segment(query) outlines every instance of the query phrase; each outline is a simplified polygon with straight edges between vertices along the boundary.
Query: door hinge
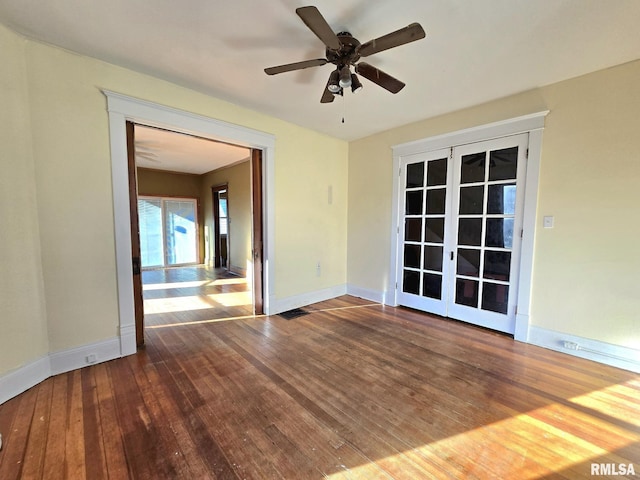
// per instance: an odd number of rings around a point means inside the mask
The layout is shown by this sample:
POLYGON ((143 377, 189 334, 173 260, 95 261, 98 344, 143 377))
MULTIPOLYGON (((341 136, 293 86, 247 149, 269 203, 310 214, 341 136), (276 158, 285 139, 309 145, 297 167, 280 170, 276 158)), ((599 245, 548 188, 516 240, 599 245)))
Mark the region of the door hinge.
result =
POLYGON ((521 229, 520 236, 522 239, 523 237, 523 229, 521 229))
POLYGON ((526 151, 526 159, 530 158, 529 157, 529 148, 527 148, 526 151))

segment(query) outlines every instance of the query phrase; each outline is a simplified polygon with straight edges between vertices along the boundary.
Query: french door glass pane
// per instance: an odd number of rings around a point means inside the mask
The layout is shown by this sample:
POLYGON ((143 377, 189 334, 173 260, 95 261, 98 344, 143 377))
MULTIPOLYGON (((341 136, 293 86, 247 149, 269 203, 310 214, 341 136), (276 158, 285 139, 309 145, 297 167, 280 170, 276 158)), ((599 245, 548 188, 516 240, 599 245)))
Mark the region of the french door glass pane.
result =
POLYGON ((474 280, 464 279, 458 278, 456 281, 456 302, 457 304, 469 306, 474 308, 478 306, 479 286, 479 282, 474 280))
POLYGON ((426 218, 425 237, 425 241, 433 243, 442 243, 444 239, 444 218, 443 217, 439 218, 426 218))
POLYGON ((138 209, 140 236, 141 260, 142 267, 160 266, 164 264, 163 252, 162 220, 161 199, 138 199, 138 209))
POLYGON ((435 160, 429 162, 427 176, 427 186, 442 186, 446 185, 447 177, 447 158, 435 160))
POLYGON ((440 300, 442 297, 442 276, 437 274, 428 273, 424 273, 423 286, 423 296, 440 300))
POLYGON ((485 178, 485 164, 486 152, 481 152, 462 156, 461 175, 460 183, 464 184, 478 182, 483 182, 485 178))
POLYGON ((420 269, 421 251, 421 245, 407 244, 404 248, 404 266, 407 267, 420 269))
POLYGON ((460 200, 459 213, 463 215, 466 214, 483 214, 484 198, 484 186, 480 186, 464 187, 460 188, 460 200))
POLYGON ((405 221, 405 240, 413 242, 420 242, 422 239, 422 218, 407 218, 405 221))
POLYGON ((424 183, 424 162, 415 163, 407 165, 407 173, 406 188, 411 188, 422 187, 424 183))
POLYGON ((457 258, 457 268, 456 272, 458 275, 474 277, 479 277, 480 267, 480 249, 465 249, 459 248, 457 258))
POLYGON ((482 309, 492 311, 499 313, 506 314, 508 309, 508 295, 509 289, 508 285, 497 284, 489 282, 485 282, 483 286, 482 301, 482 309))
POLYGON ((412 294, 419 295, 420 291, 420 273, 415 271, 408 270, 404 270, 403 275, 403 292, 412 294))
POLYGON ((518 146, 494 151, 490 151, 489 171, 489 181, 515 179, 517 172, 517 166, 518 146))
POLYGON ((446 189, 442 188, 443 189, 432 189, 427 191, 427 204, 426 213, 431 215, 438 214, 445 214, 446 198, 446 189))
POLYGON ((513 238, 514 218, 489 218, 486 222, 485 247, 512 248, 513 242, 513 238))
POLYGON ((424 212, 422 211, 423 201, 423 191, 422 190, 418 191, 406 191, 406 201, 405 214, 410 215, 420 215, 424 212))
POLYGON ((167 264, 171 265, 193 263, 197 263, 196 237, 195 203, 192 201, 181 201, 167 200, 165 203, 165 215, 167 260, 167 264))
POLYGON ((441 272, 443 265, 443 246, 428 246, 428 245, 424 247, 424 269, 434 271, 441 272))

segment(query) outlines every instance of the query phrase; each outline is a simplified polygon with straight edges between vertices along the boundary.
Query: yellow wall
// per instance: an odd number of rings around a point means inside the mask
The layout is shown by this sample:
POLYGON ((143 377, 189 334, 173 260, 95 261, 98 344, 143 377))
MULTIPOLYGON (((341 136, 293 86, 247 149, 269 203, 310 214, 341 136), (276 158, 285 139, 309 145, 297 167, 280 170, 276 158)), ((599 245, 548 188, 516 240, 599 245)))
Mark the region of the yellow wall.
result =
POLYGON ((31 145, 29 106, 27 83, 27 66, 24 54, 27 43, 0 25, 0 58, 2 62, 0 75, 0 215, 0 374, 17 368, 48 353, 48 337, 45 307, 42 264, 41 260, 33 153, 31 145))
MULTIPOLYGON (((0 37, 3 66, 0 76, 5 87, 0 90, 0 103, 9 105, 11 115, 2 114, 4 140, 0 144, 2 163, 12 162, 2 181, 10 184, 1 194, 10 196, 4 204, 22 202, 22 218, 14 222, 19 233, 3 247, 3 276, 17 278, 19 287, 8 286, 0 291, 3 306, 8 303, 13 318, 9 324, 16 334, 5 336, 3 309, 3 340, 12 346, 1 350, 0 375, 47 352, 55 352, 112 338, 118 334, 118 315, 108 115, 102 88, 273 134, 275 138, 275 191, 275 220, 276 240, 289 237, 288 232, 297 232, 294 239, 276 243, 273 261, 277 299, 315 290, 319 282, 314 268, 300 269, 294 262, 308 251, 323 258, 328 266, 321 278, 323 284, 343 285, 346 279, 346 187, 348 147, 346 143, 161 80, 22 38, 2 27, 0 37), (326 196, 313 188, 316 172, 321 184, 334 184, 334 196, 339 199, 338 208, 317 210, 316 205, 326 196), (303 232, 297 227, 311 211, 314 221, 307 224, 303 232), (16 299, 9 295, 15 290, 20 290, 16 299), (41 246, 41 262, 36 254, 41 246), (288 205, 292 197, 295 209, 288 205), (28 348, 23 338, 29 338, 28 348)), ((2 221, 13 220, 13 212, 2 206, 2 221)))
POLYGON ((228 196, 229 240, 230 248, 228 252, 231 270, 237 273, 246 273, 251 259, 252 230, 251 173, 249 160, 239 164, 210 172, 202 177, 201 188, 201 196, 203 200, 204 225, 208 230, 210 236, 208 258, 215 256, 213 241, 214 223, 213 216, 213 204, 212 187, 228 184, 228 196))
POLYGON ((640 201, 640 141, 638 117, 640 110, 640 61, 627 64, 443 116, 426 120, 350 143, 348 236, 348 284, 384 292, 389 271, 392 193, 392 146, 407 142, 549 109, 543 137, 535 250, 531 318, 533 325, 547 329, 633 348, 640 348, 640 296, 637 291, 637 271, 640 264, 638 205, 640 201), (543 215, 555 215, 555 228, 544 230, 540 227, 543 215))

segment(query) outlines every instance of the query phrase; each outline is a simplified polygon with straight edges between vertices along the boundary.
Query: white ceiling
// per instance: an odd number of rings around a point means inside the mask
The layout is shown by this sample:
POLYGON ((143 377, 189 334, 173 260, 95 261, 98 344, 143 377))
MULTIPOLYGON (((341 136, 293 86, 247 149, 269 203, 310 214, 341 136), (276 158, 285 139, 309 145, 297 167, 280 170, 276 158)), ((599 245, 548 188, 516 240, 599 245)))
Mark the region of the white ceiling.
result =
POLYGON ((352 140, 400 125, 466 107, 640 58, 640 0, 313 0, 237 0, 231 1, 197 0, 182 1, 120 0, 98 1, 76 0, 0 0, 0 22, 27 36, 180 84, 220 98, 342 139, 352 140), (368 57, 366 61, 407 83, 407 87, 395 96, 363 78, 364 90, 355 95, 350 93, 330 104, 318 103, 332 66, 328 65, 272 76, 263 73, 265 67, 324 57, 324 46, 294 12, 297 7, 310 4, 317 6, 335 31, 348 30, 362 43, 418 21, 428 34, 425 39, 368 57))
POLYGON ((214 170, 232 165, 250 159, 250 150, 246 148, 213 141, 206 139, 144 126, 136 125, 135 134, 136 166, 145 168, 200 175, 214 170))

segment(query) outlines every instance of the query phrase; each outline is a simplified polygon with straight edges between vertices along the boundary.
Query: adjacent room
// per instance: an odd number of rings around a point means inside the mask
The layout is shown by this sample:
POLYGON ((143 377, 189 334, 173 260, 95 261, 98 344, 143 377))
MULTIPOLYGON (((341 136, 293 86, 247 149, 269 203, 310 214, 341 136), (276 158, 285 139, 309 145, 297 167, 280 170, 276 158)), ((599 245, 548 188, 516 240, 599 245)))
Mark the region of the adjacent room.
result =
POLYGON ((348 1, 298 2, 109 2, 0 0, 0 163, 1 276, 0 301, 0 479, 384 478, 411 479, 635 477, 640 474, 640 300, 637 291, 639 220, 640 2, 567 0, 348 1))

